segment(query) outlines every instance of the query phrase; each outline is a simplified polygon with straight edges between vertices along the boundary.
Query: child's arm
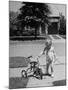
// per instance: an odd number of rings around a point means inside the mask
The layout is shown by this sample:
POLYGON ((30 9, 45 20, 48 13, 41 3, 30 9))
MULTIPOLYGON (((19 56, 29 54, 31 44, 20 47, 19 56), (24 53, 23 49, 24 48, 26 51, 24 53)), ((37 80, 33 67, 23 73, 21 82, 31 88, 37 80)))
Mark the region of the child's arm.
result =
POLYGON ((41 57, 43 55, 43 51, 42 51, 38 57, 41 57))
POLYGON ((40 54, 38 57, 40 57, 45 54, 46 47, 45 49, 44 47, 44 49, 40 54))

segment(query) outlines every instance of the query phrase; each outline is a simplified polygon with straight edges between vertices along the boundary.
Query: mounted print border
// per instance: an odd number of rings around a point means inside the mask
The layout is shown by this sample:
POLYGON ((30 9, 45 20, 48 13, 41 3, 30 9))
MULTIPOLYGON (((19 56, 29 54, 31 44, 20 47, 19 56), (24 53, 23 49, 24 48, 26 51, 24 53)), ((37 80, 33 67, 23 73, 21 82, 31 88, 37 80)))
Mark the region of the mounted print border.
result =
POLYGON ((43 87, 50 86, 65 86, 66 84, 66 4, 59 4, 53 3, 55 4, 49 3, 34 2, 16 1, 9 1, 9 87, 10 89, 25 88, 43 87))

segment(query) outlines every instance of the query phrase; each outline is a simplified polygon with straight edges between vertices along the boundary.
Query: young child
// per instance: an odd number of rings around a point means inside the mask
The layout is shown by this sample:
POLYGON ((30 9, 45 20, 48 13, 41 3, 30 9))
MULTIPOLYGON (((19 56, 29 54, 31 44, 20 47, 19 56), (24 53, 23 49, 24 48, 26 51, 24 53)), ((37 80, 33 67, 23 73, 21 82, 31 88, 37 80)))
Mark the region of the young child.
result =
POLYGON ((37 59, 33 58, 33 56, 29 56, 28 58, 30 59, 30 63, 28 64, 28 68, 31 68, 32 72, 35 67, 39 67, 37 59))
POLYGON ((56 54, 53 46, 52 45, 52 40, 48 39, 47 39, 45 43, 45 48, 44 49, 38 57, 42 57, 40 56, 45 55, 46 59, 46 73, 48 76, 49 72, 49 67, 51 70, 51 76, 54 77, 54 72, 53 68, 54 62, 56 59, 56 54))

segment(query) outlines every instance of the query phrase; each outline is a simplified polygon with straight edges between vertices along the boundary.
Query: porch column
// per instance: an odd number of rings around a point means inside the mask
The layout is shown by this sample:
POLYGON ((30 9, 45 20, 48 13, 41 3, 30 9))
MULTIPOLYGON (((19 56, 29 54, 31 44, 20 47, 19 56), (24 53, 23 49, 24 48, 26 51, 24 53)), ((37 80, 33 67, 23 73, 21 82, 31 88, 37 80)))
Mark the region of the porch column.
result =
POLYGON ((45 32, 46 36, 48 33, 48 25, 46 23, 45 32))
POLYGON ((39 28, 39 34, 42 35, 41 25, 39 28))

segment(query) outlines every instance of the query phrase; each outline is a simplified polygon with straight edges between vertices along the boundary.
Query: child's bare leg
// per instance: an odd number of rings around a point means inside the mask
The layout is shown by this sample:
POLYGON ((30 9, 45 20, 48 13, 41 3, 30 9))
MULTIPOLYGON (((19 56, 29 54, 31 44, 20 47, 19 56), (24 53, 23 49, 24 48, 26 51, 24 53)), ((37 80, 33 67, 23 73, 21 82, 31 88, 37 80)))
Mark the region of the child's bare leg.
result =
POLYGON ((53 64, 51 64, 51 76, 54 77, 54 73, 53 64))
POLYGON ((51 75, 53 72, 53 66, 51 64, 51 75))
POLYGON ((46 74, 49 74, 49 64, 47 64, 46 67, 46 74))

